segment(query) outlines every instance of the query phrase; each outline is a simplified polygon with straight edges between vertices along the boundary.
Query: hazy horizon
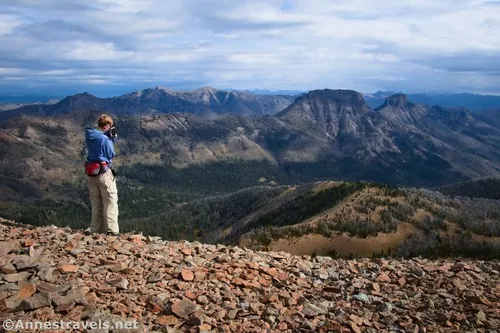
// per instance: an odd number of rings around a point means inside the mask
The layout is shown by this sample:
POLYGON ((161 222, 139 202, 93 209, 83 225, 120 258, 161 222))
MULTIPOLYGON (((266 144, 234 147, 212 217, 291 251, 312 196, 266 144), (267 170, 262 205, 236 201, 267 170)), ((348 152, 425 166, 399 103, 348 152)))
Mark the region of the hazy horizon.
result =
MULTIPOLYGON (((169 87, 157 86, 148 86, 140 89, 118 91, 114 92, 98 91, 96 92, 84 90, 67 93, 63 93, 49 92, 45 93, 37 92, 6 92, 4 91, 0 92, 0 103, 16 103, 45 102, 52 99, 61 99, 70 96, 80 94, 87 93, 100 98, 107 98, 125 95, 137 91, 141 90, 158 88, 163 89, 180 90, 189 91, 203 88, 199 87, 188 89, 178 89, 169 87)), ((486 94, 466 92, 422 92, 410 93, 400 90, 376 90, 378 91, 369 92, 357 91, 364 95, 372 95, 377 93, 388 94, 395 94, 402 93, 408 95, 420 95, 437 96, 448 95, 471 94, 485 96, 500 96, 500 94, 486 94)), ((297 95, 308 92, 312 90, 329 89, 335 90, 341 88, 320 88, 302 91, 281 89, 276 90, 262 89, 257 88, 252 89, 219 88, 210 86, 213 88, 224 91, 249 91, 255 94, 297 95)), ((355 90, 353 89, 344 89, 347 90, 355 90)))

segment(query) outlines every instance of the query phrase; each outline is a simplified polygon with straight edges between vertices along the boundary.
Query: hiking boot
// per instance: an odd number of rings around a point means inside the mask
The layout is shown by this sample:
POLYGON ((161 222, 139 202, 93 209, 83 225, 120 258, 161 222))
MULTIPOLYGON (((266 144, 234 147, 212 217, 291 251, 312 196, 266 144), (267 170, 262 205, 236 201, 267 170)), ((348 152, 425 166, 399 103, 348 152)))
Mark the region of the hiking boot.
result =
POLYGON ((84 235, 89 236, 92 234, 91 230, 92 229, 88 228, 84 230, 84 235))
POLYGON ((108 231, 106 234, 106 235, 111 236, 119 236, 119 233, 108 231))

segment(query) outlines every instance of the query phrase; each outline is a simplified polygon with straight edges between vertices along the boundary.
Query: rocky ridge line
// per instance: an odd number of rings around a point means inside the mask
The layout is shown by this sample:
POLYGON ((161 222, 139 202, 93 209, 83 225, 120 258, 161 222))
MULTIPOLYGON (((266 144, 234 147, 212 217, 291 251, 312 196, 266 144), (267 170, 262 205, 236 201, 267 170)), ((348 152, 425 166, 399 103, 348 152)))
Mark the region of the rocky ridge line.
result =
POLYGON ((500 326, 500 262, 413 259, 409 260, 364 259, 360 260, 335 260, 325 257, 294 256, 286 253, 257 252, 242 248, 219 245, 206 245, 196 242, 172 242, 132 233, 117 236, 86 235, 80 230, 50 226, 37 228, 0 220, 0 322, 6 319, 38 320, 43 321, 72 320, 95 321, 99 319, 112 321, 137 320, 141 328, 124 332, 410 332, 495 332, 500 326))

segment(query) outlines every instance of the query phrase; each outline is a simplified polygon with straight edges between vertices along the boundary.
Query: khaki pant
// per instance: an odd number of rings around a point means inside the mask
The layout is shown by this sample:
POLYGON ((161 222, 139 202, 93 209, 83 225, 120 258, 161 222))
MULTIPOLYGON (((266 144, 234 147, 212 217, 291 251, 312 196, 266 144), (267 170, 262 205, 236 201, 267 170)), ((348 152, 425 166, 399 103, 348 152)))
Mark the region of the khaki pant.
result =
POLYGON ((103 174, 93 177, 88 177, 89 193, 92 207, 91 216, 91 232, 96 233, 104 233, 108 232, 119 233, 118 216, 118 196, 115 178, 110 169, 103 174))

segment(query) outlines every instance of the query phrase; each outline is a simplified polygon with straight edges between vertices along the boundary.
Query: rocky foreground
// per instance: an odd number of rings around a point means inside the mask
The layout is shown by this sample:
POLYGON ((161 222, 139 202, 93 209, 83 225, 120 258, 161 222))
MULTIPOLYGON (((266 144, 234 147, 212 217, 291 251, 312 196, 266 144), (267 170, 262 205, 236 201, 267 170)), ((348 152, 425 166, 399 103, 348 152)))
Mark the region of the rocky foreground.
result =
POLYGON ((10 319, 49 321, 63 320, 68 321, 139 321, 139 329, 122 332, 212 332, 497 332, 500 327, 500 263, 479 261, 383 260, 334 260, 324 257, 300 257, 282 253, 255 252, 242 248, 167 241, 135 234, 124 234, 120 236, 89 235, 66 228, 22 226, 3 221, 0 226, 0 322, 10 319))

